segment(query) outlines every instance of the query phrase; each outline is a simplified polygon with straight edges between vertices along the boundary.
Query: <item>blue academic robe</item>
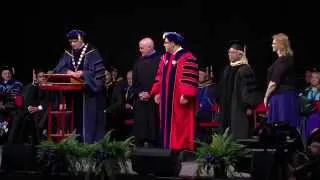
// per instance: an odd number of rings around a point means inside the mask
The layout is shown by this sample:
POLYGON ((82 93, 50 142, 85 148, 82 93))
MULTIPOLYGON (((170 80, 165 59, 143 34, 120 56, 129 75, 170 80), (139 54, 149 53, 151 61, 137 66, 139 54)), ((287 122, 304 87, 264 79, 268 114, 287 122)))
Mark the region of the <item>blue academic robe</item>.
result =
POLYGON ((23 87, 23 85, 20 81, 14 80, 10 80, 6 82, 3 82, 5 81, 0 82, 0 93, 3 94, 14 94, 21 95, 23 87))
POLYGON ((214 84, 210 81, 206 82, 199 86, 199 91, 197 95, 197 100, 199 104, 199 108, 197 114, 197 119, 198 121, 209 120, 214 120, 214 114, 215 116, 214 108, 214 104, 216 104, 217 95, 215 91, 216 91, 216 85, 214 84))
POLYGON ((0 100, 3 104, 5 108, 5 109, 1 110, 0 113, 0 123, 4 124, 4 121, 8 121, 9 119, 9 126, 10 128, 8 134, 3 135, 5 134, 0 135, 0 144, 7 140, 6 136, 8 135, 9 142, 12 142, 13 137, 17 134, 16 128, 17 130, 16 124, 20 122, 16 119, 18 111, 17 105, 15 99, 15 95, 21 95, 22 91, 23 85, 21 82, 12 79, 6 82, 2 81, 0 83, 0 100))
MULTIPOLYGON (((105 70, 104 63, 97 49, 93 48, 89 45, 86 51, 82 62, 78 70, 83 70, 83 78, 85 85, 83 100, 83 114, 82 127, 80 130, 82 138, 85 143, 93 143, 97 141, 103 137, 105 133, 105 121, 103 112, 104 108, 103 87, 104 87, 105 75, 104 76, 105 70)), ((59 73, 65 73, 69 70, 75 71, 75 70, 72 64, 72 59, 73 53, 69 51, 65 51, 58 64, 54 69, 54 72, 59 73)))

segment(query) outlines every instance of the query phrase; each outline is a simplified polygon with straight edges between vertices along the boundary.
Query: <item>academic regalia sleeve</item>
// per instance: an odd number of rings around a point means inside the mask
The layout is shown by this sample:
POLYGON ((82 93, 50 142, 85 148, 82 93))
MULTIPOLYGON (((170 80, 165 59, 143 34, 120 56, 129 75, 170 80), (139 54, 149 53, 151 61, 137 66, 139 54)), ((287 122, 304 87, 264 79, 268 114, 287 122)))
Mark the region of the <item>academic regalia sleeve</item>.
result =
POLYGON ((27 87, 26 85, 23 91, 24 103, 26 109, 29 105, 34 105, 35 96, 34 96, 37 92, 36 93, 37 89, 34 85, 30 83, 29 85, 28 83, 27 87))
POLYGON ((14 80, 14 81, 11 88, 10 87, 9 93, 18 94, 22 94, 23 86, 23 85, 20 81, 14 80))
POLYGON ((213 84, 209 86, 208 95, 209 99, 210 97, 211 102, 216 103, 217 97, 216 91, 217 89, 216 84, 213 84))
POLYGON ((158 69, 156 74, 155 81, 151 89, 151 93, 150 91, 151 96, 153 96, 160 93, 160 84, 162 80, 162 74, 165 58, 166 60, 166 55, 163 55, 159 63, 158 69))
POLYGON ((242 99, 247 105, 251 106, 255 106, 262 102, 263 99, 258 87, 254 72, 253 71, 250 66, 246 65, 244 65, 239 69, 241 81, 240 83, 241 89, 241 95, 242 99))
POLYGON ((5 91, 5 87, 1 82, 0 85, 0 95, 2 95, 6 93, 5 91))
POLYGON ((15 102, 14 96, 10 94, 7 94, 5 98, 6 99, 4 104, 5 110, 4 108, 4 112, 9 112, 16 109, 17 107, 16 103, 15 102))
POLYGON ((182 95, 189 97, 194 97, 196 96, 198 92, 199 80, 199 75, 198 64, 197 59, 191 56, 189 56, 180 60, 182 61, 178 63, 181 63, 182 71, 180 82, 180 88, 179 86, 182 95))
POLYGON ((133 86, 136 94, 139 94, 142 90, 140 83, 138 79, 138 65, 139 59, 134 65, 132 73, 133 82, 133 86))
POLYGON ((121 88, 119 85, 115 85, 111 96, 111 103, 107 108, 107 112, 110 113, 115 113, 120 111, 121 109, 122 103, 123 105, 123 100, 121 88))
POLYGON ((226 92, 224 88, 225 86, 225 77, 226 79, 225 74, 226 68, 222 68, 224 69, 218 74, 220 75, 219 80, 217 84, 217 87, 215 92, 216 94, 216 99, 217 103, 222 103, 219 101, 221 101, 223 94, 223 92, 226 92))
POLYGON ((104 65, 103 60, 100 55, 97 51, 93 51, 88 57, 89 69, 87 69, 83 70, 83 76, 84 80, 87 85, 92 91, 97 92, 103 89, 104 85, 105 77, 105 69, 104 65))
POLYGON ((132 90, 129 94, 129 101, 128 99, 129 104, 133 106, 134 108, 135 106, 137 97, 137 93, 136 92, 135 94, 136 90, 132 90))
POLYGON ((3 94, 8 94, 21 95, 23 90, 23 83, 19 82, 21 81, 13 80, 11 80, 9 81, 7 86, 3 85, 0 85, 0 93, 3 94))
POLYGON ((66 50, 65 52, 60 59, 57 65, 53 70, 55 73, 66 73, 68 69, 67 64, 67 60, 69 55, 70 56, 66 50))

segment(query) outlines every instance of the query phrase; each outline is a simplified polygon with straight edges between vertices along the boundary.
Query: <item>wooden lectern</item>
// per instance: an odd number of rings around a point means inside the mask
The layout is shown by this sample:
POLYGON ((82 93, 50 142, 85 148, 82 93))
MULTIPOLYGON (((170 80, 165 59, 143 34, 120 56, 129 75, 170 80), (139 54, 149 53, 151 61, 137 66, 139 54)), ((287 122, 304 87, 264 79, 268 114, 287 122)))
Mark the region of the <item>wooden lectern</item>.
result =
MULTIPOLYGON (((53 102, 48 102, 48 139, 51 140, 54 138, 58 141, 62 140, 64 138, 75 134, 74 129, 74 97, 71 92, 71 105, 67 105, 66 98, 63 92, 62 95, 58 100, 59 107, 56 111, 53 107, 53 102), (56 123, 57 125, 56 132, 54 132, 52 127, 53 123, 53 119, 54 115, 56 118, 56 123), (70 123, 65 122, 68 120, 67 118, 68 114, 70 117, 70 123)), ((84 88, 84 81, 81 79, 76 79, 70 75, 64 74, 46 74, 44 75, 47 79, 47 82, 40 84, 40 89, 46 91, 62 92, 69 91, 82 91, 84 88)))

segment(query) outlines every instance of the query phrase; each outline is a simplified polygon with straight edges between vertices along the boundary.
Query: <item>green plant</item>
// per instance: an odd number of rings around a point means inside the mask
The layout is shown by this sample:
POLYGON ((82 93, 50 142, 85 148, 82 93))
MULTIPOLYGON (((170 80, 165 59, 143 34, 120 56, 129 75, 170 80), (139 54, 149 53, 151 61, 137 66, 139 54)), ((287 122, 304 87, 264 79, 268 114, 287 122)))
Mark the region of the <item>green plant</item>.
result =
POLYGON ((128 168, 126 162, 130 157, 132 153, 134 147, 133 142, 135 137, 131 137, 123 141, 111 141, 111 135, 112 131, 108 131, 103 139, 93 144, 88 144, 79 142, 76 138, 76 136, 71 136, 62 140, 61 142, 57 143, 50 141, 42 141, 38 147, 37 157, 38 161, 41 165, 42 171, 49 174, 65 172, 75 175, 82 174, 88 174, 93 173, 101 175, 103 177, 106 173, 109 177, 113 176, 114 172, 120 169, 119 164, 123 167, 126 172, 128 168))
MULTIPOLYGON (((47 167, 54 167, 58 164, 65 167, 65 171, 71 174, 77 175, 90 170, 89 168, 92 162, 92 157, 95 152, 98 148, 98 143, 90 144, 81 143, 77 140, 75 135, 63 139, 60 143, 56 143, 52 141, 42 141, 38 147, 38 161, 43 163, 47 160, 50 165, 47 167), (59 161, 56 159, 60 159, 59 161), (60 164, 64 163, 64 165, 60 164)), ((51 168, 48 172, 56 173, 57 168, 51 168)), ((61 170, 58 171, 61 172, 61 170)))
POLYGON ((198 163, 198 168, 197 173, 198 175, 205 171, 208 173, 211 169, 215 169, 215 167, 219 167, 226 168, 230 165, 233 166, 236 164, 239 159, 247 155, 248 151, 246 150, 244 145, 238 144, 229 132, 229 128, 227 128, 223 134, 216 134, 212 135, 212 139, 210 143, 201 142, 197 142, 200 146, 196 151, 197 160, 199 164, 198 163))
POLYGON ((68 167, 68 162, 65 154, 62 152, 57 144, 51 141, 44 141, 38 146, 37 155, 37 159, 39 166, 40 170, 45 174, 56 174, 65 173, 68 167))
POLYGON ((126 161, 130 158, 135 146, 134 145, 134 137, 130 137, 123 141, 119 141, 111 140, 111 133, 114 131, 110 130, 104 137, 104 138, 99 141, 98 144, 100 150, 100 154, 97 162, 101 162, 95 167, 100 170, 96 171, 97 172, 102 173, 106 173, 109 177, 114 175, 113 171, 116 169, 120 169, 119 165, 123 168, 125 172, 128 172, 128 167, 126 161), (106 150, 107 154, 106 156, 104 155, 102 155, 106 153, 102 150, 106 150))

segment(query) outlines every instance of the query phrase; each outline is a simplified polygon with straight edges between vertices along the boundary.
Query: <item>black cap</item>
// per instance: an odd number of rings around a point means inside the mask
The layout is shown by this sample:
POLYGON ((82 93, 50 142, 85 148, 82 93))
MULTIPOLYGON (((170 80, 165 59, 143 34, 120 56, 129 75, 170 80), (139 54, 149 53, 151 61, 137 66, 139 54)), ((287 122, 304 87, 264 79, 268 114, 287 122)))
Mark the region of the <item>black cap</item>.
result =
POLYGON ((307 69, 307 71, 314 72, 319 72, 319 69, 316 67, 311 67, 307 69))
POLYGON ((40 73, 41 72, 45 73, 48 71, 44 69, 46 68, 38 67, 34 69, 36 74, 40 73))
POLYGON ((235 50, 245 51, 245 43, 239 40, 233 40, 232 39, 230 48, 237 49, 235 50))
POLYGON ((203 66, 204 67, 199 67, 199 71, 207 72, 207 67, 203 66))
POLYGON ((3 70, 8 70, 12 73, 10 74, 14 74, 13 67, 5 65, 6 66, 1 66, 0 68, 0 72, 5 71, 3 70))
POLYGON ((199 67, 199 71, 208 72, 209 70, 209 66, 208 66, 204 64, 201 64, 200 62, 199 67))
POLYGON ((178 45, 182 46, 184 42, 184 37, 180 34, 176 32, 165 32, 163 35, 163 39, 166 39, 167 37, 168 41, 173 42, 178 45))
POLYGON ((213 71, 213 66, 211 65, 207 66, 209 65, 200 65, 199 67, 199 71, 200 71, 208 73, 212 73, 213 71))
POLYGON ((77 29, 75 29, 70 31, 66 34, 66 38, 69 40, 75 40, 75 39, 77 40, 82 39, 83 41, 86 37, 86 33, 84 31, 77 29))

